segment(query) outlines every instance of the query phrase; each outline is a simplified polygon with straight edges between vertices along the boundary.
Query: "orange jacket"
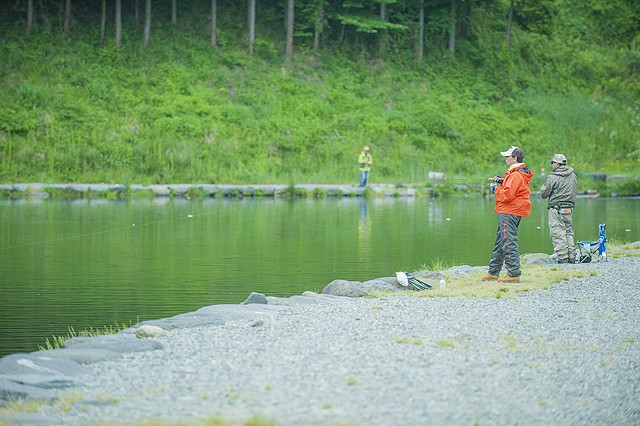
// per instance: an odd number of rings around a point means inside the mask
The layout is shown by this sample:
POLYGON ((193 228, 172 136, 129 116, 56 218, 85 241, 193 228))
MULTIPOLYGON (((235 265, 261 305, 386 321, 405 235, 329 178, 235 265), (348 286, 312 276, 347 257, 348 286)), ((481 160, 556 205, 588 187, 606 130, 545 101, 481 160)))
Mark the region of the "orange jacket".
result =
POLYGON ((531 208, 530 195, 530 182, 534 173, 527 169, 526 164, 522 163, 517 165, 506 172, 503 183, 495 189, 496 202, 495 213, 506 214, 511 214, 517 216, 525 217, 529 216, 531 208))

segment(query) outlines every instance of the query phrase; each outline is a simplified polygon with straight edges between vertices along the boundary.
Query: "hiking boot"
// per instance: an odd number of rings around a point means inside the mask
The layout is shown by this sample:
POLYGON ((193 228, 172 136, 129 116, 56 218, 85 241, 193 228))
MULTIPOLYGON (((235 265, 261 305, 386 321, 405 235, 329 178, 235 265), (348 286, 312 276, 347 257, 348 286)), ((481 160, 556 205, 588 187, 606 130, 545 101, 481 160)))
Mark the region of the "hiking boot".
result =
POLYGON ((498 278, 498 281, 501 282, 518 282, 520 281, 520 277, 518 276, 511 276, 507 275, 507 276, 500 278, 498 278))
POLYGON ((499 275, 496 275, 488 274, 482 277, 482 281, 486 281, 497 280, 500 278, 499 275))

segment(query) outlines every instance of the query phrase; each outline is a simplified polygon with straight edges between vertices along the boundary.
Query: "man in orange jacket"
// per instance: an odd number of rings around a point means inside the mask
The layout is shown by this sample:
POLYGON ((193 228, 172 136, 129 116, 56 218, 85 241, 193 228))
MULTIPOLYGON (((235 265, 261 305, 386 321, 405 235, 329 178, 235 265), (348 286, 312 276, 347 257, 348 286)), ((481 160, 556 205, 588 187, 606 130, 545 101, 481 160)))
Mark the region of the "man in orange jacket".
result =
POLYGON ((521 273, 520 266, 517 232, 521 218, 529 216, 531 208, 530 197, 530 184, 533 174, 523 161, 524 157, 523 151, 519 147, 511 146, 509 150, 501 153, 509 169, 505 174, 504 178, 497 176, 492 179, 495 184, 499 184, 493 191, 496 197, 495 211, 498 215, 498 226, 496 238, 489 266, 488 274, 481 279, 486 281, 493 280, 504 282, 519 282, 521 273), (501 279, 499 275, 504 264, 507 270, 507 275, 501 279))

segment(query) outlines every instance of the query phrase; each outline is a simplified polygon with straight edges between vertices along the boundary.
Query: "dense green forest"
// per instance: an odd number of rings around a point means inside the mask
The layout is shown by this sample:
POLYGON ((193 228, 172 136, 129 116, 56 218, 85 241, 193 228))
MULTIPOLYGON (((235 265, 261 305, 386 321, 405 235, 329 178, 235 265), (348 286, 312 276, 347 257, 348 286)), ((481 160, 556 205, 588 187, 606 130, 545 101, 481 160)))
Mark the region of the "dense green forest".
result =
POLYGON ((528 165, 537 173, 551 155, 562 151, 579 173, 599 171, 637 175, 640 168, 640 5, 637 0, 75 0, 8 0, 0 3, 0 182, 227 183, 329 183, 358 182, 356 158, 363 144, 371 146, 374 162, 371 181, 392 183, 424 181, 429 171, 444 171, 450 176, 477 177, 505 168, 498 152, 516 144, 524 149, 528 165))

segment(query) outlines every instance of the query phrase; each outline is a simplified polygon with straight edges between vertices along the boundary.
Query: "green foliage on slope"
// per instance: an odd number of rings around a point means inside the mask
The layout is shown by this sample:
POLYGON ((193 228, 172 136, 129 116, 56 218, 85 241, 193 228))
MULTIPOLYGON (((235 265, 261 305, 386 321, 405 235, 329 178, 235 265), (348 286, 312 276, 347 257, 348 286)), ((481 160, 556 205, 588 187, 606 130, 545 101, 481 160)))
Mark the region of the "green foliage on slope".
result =
MULTIPOLYGON (((356 159, 362 144, 371 145, 374 158, 373 182, 412 182, 425 180, 429 171, 442 171, 461 176, 482 176, 500 173, 505 165, 497 152, 517 144, 525 150, 527 164, 537 173, 554 152, 563 152, 577 171, 635 172, 640 164, 640 53, 632 47, 600 45, 602 35, 561 37, 553 31, 573 34, 564 27, 550 23, 538 32, 526 28, 526 22, 515 26, 510 50, 504 48, 504 22, 496 20, 496 10, 488 9, 475 18, 473 36, 458 39, 455 56, 435 45, 420 64, 414 63, 408 31, 390 32, 386 52, 376 52, 370 39, 356 38, 347 46, 334 42, 319 52, 311 51, 304 40, 296 40, 295 64, 285 66, 280 41, 275 35, 283 26, 276 19, 264 38, 258 39, 253 57, 242 45, 243 26, 228 23, 220 35, 221 47, 214 50, 194 24, 204 20, 196 14, 183 16, 184 27, 173 28, 164 22, 154 27, 152 44, 145 48, 139 40, 126 40, 119 49, 110 42, 101 43, 94 27, 77 28, 65 39, 51 29, 25 36, 20 25, 9 26, 0 39, 0 181, 156 183, 167 182, 238 183, 337 183, 357 181, 356 159)), ((629 37, 615 33, 615 21, 625 18, 614 15, 609 37, 629 37)))

